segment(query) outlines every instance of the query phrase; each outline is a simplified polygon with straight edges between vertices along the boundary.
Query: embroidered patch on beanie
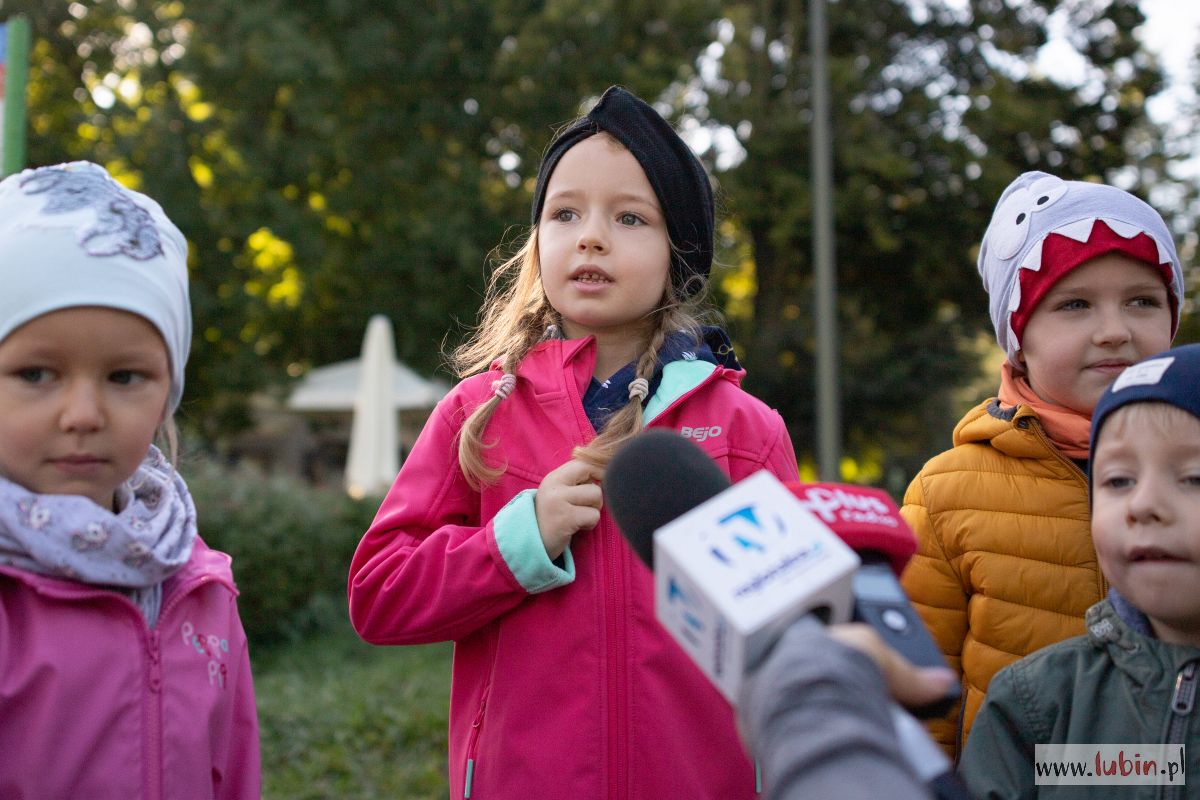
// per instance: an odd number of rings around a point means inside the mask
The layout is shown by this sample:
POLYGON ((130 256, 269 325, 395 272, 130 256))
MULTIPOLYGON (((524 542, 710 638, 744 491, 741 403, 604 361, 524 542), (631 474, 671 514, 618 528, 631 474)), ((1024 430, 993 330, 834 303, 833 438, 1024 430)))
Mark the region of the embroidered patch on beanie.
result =
POLYGON ((63 214, 87 208, 94 212, 94 219, 80 222, 77 232, 79 244, 89 255, 98 256, 124 255, 142 261, 164 254, 157 228, 149 211, 133 200, 125 190, 105 173, 90 169, 46 169, 25 171, 17 177, 17 183, 26 195, 44 195, 46 199, 41 212, 48 215, 63 214))
POLYGON ((1128 367, 1101 396, 1093 413, 1091 433, 1092 453, 1103 425, 1113 412, 1122 407, 1136 402, 1160 402, 1174 406, 1200 419, 1200 344, 1188 344, 1157 354, 1128 367))
POLYGON ((1112 393, 1117 393, 1126 388, 1134 386, 1147 386, 1160 383, 1166 371, 1174 361, 1175 357, 1165 357, 1161 358, 1154 358, 1133 365, 1124 370, 1111 387, 1112 393))
POLYGON ((155 200, 121 185, 101 166, 88 162, 74 162, 25 170, 0 181, 0 335, 0 341, 23 324, 46 313, 72 307, 93 306, 112 308, 140 315, 153 324, 165 341, 171 366, 170 409, 175 410, 181 398, 192 330, 188 288, 187 241, 155 200))

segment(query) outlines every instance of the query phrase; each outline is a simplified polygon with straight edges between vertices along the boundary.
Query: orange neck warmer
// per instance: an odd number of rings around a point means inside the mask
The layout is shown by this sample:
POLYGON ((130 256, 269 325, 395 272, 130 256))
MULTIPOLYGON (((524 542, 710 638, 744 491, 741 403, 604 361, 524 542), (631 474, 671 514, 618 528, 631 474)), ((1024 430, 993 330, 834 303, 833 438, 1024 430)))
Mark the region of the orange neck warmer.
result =
POLYGON ((1088 459, 1091 417, 1043 400, 1035 393, 1023 375, 1017 374, 1012 364, 1007 361, 1002 366, 999 399, 1004 406, 1027 405, 1035 411, 1050 441, 1066 456, 1073 459, 1088 459))

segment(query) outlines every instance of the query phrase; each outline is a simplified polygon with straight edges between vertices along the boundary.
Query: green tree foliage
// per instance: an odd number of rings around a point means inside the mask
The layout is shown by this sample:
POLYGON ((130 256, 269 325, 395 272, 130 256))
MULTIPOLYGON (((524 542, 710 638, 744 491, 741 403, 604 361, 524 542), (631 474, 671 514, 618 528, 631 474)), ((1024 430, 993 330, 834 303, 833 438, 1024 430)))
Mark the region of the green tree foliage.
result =
POLYGON ((356 353, 369 315, 384 312, 396 323, 399 357, 427 372, 439 366, 444 344, 452 345, 475 320, 491 250, 528 224, 528 179, 556 126, 578 114, 580 99, 618 78, 649 95, 681 75, 705 41, 715 5, 681 2, 659 4, 406 2, 260 0, 150 3, 139 0, 101 0, 44 7, 29 0, 7 0, 0 11, 30 13, 37 29, 33 164, 83 157, 99 161, 161 201, 189 236, 196 336, 184 416, 210 440, 247 422, 246 397, 260 384, 356 353), (536 80, 519 67, 537 61, 536 80))
MULTIPOLYGON (((30 154, 35 164, 83 156, 103 162, 163 202, 191 238, 196 337, 184 415, 211 439, 243 422, 250 390, 356 352, 368 315, 386 312, 396 324, 400 357, 428 371, 475 320, 489 251, 527 226, 529 195, 541 152, 556 128, 616 81, 651 99, 689 132, 714 168, 723 216, 721 262, 713 283, 750 370, 748 387, 784 413, 800 453, 813 441, 807 5, 799 0, 736 2, 713 0, 529 0, 406 2, 279 0, 95 0, 67 3, 0 0, 0 15, 23 10, 35 23, 30 154)), ((1144 100, 1160 88, 1161 75, 1131 33, 1142 19, 1134 0, 982 0, 978 2, 841 0, 828 6, 845 428, 849 453, 908 473, 947 442, 963 387, 977 378, 978 343, 990 328, 974 263, 975 249, 1001 188, 1021 170, 1042 169, 1068 177, 1123 180, 1138 192, 1163 173, 1161 133, 1144 118, 1144 100), (1080 86, 1063 86, 1038 71, 1036 54, 1053 26, 1067 30, 1087 69, 1080 86)))
POLYGON ((204 174, 193 175, 193 150, 202 150, 207 138, 203 122, 208 109, 198 102, 198 87, 178 66, 190 43, 192 23, 183 17, 183 3, 44 3, 8 0, 2 10, 29 15, 35 30, 30 87, 30 162, 37 165, 79 158, 103 163, 122 180, 156 198, 189 238, 192 306, 196 325, 181 418, 210 433, 247 424, 245 396, 262 383, 261 346, 253 326, 245 284, 233 259, 239 221, 237 209, 224 206, 205 186, 204 174))
MULTIPOLYGON (((844 0, 829 5, 829 71, 833 109, 836 245, 842 339, 844 420, 848 453, 868 458, 882 449, 887 462, 909 475, 931 452, 948 445, 957 394, 976 375, 978 360, 977 336, 990 330, 985 297, 974 266, 978 243, 1002 188, 1021 171, 1037 168, 1069 178, 1106 179, 1127 162, 1126 142, 1135 132, 1152 145, 1159 140, 1144 118, 1144 99, 1160 88, 1161 75, 1130 33, 1143 19, 1133 0, 1069 3, 1031 2, 921 3, 844 0), (1088 66, 1088 80, 1079 88, 1063 87, 1038 70, 1035 62, 1052 17, 1065 25, 1088 66)), ((738 132, 746 158, 720 176, 736 221, 751 242, 758 289, 751 316, 738 330, 755 366, 749 386, 780 408, 800 449, 813 440, 813 368, 809 90, 805 3, 727 3, 699 113, 738 132)))
POLYGON ((212 257, 234 267, 219 290, 241 298, 242 331, 225 331, 251 341, 267 370, 324 363, 355 354, 369 315, 385 313, 396 323, 400 357, 426 371, 438 365, 440 339, 454 317, 472 313, 482 281, 483 253, 501 237, 507 188, 497 161, 483 150, 490 126, 477 98, 486 97, 489 59, 499 45, 485 5, 465 2, 422 3, 304 2, 269 0, 255 3, 213 2, 188 4, 192 40, 178 68, 195 79, 200 102, 213 110, 202 122, 190 153, 192 172, 206 174, 204 194, 223 215, 221 239, 212 257))

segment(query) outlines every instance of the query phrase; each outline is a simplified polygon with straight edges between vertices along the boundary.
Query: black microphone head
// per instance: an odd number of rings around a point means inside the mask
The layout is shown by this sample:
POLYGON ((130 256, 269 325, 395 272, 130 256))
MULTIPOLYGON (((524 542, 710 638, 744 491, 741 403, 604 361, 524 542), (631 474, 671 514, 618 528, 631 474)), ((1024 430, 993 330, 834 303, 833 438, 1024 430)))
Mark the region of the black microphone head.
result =
POLYGON ((606 470, 602 485, 605 502, 619 528, 633 549, 645 564, 653 570, 653 535, 656 530, 728 488, 731 482, 713 460, 697 445, 674 432, 662 428, 646 430, 631 439, 617 451, 606 470))

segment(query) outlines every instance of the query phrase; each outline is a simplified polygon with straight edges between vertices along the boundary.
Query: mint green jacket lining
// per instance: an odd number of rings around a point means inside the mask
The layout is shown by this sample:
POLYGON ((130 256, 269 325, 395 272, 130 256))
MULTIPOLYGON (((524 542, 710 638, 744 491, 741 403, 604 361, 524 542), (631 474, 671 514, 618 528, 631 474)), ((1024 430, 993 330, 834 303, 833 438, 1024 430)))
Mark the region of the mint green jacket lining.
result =
MULTIPOLYGON (((548 558, 537 523, 534 505, 536 489, 528 489, 517 494, 497 514, 492 524, 498 550, 513 575, 523 588, 534 594, 570 584, 575 578, 574 564, 569 545, 564 551, 562 568, 548 558)), ((645 407, 644 416, 647 425, 682 397, 703 383, 716 370, 716 365, 706 361, 674 361, 665 365, 659 387, 645 407)))

